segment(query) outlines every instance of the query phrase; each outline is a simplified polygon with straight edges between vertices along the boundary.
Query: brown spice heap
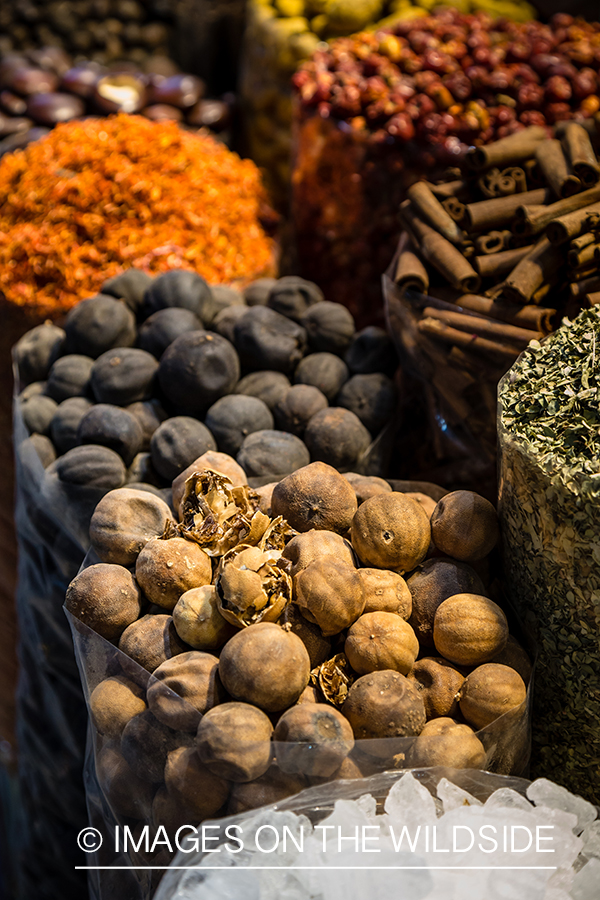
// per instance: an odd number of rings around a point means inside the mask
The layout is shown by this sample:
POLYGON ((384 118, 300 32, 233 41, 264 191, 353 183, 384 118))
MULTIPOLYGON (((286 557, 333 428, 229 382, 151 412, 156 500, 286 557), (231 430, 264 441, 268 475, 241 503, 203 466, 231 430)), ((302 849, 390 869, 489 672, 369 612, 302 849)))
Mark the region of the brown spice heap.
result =
POLYGON ((269 214, 258 170, 252 161, 242 160, 208 135, 187 133, 171 122, 154 123, 137 116, 121 115, 104 119, 61 124, 44 139, 5 157, 0 164, 0 287, 12 305, 33 305, 50 317, 97 291, 105 280, 132 265, 157 274, 176 267, 195 270, 210 283, 245 282, 274 272, 274 244, 262 228, 261 217, 269 214))

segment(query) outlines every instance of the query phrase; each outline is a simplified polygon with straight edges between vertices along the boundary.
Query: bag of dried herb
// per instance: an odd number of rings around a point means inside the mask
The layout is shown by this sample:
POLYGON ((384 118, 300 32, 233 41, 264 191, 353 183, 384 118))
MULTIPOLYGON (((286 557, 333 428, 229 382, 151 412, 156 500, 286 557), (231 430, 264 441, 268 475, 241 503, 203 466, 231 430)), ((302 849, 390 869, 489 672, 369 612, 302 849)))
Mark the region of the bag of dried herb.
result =
POLYGON ((514 602, 538 630, 539 674, 534 701, 533 770, 587 796, 597 804, 600 800, 600 643, 600 545, 598 541, 598 506, 600 499, 600 309, 596 307, 581 313, 573 322, 565 321, 561 329, 541 343, 532 343, 499 385, 500 479, 500 515, 503 528, 506 587, 514 602))

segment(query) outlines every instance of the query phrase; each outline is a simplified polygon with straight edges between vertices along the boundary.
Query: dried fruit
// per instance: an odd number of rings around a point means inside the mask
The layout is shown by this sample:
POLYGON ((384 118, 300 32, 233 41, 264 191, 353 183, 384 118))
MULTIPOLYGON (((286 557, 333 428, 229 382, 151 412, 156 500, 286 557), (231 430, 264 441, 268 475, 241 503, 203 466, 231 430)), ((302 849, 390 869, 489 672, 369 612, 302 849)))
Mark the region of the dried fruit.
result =
POLYGON ((518 708, 525 702, 527 690, 524 681, 518 673, 510 667, 495 663, 490 663, 479 666, 467 676, 459 691, 459 700, 460 710, 466 721, 476 729, 483 728, 502 715, 518 708))
POLYGON ((499 606, 485 597, 472 594, 464 593, 450 597, 439 606, 435 614, 433 632, 434 643, 437 651, 444 657, 458 665, 477 666, 490 660, 505 647, 508 636, 508 626, 505 614, 499 606))
POLYGON ((423 698, 428 719, 455 716, 458 711, 458 703, 457 694, 466 677, 444 658, 425 657, 416 661, 408 677, 419 689, 423 698))
POLYGON ((441 552, 461 561, 472 562, 483 559, 496 545, 500 533, 496 512, 492 504, 482 496, 470 491, 455 491, 444 496, 438 503, 431 517, 431 530, 434 543, 441 552))
POLYGON ((424 559, 429 546, 431 535, 428 518, 417 502, 398 492, 392 492, 374 496, 364 502, 358 509, 351 526, 351 537, 353 546, 363 563, 370 566, 392 570, 402 574, 413 569, 424 559))
POLYGON ((406 765, 417 767, 444 766, 459 768, 481 769, 486 765, 486 754, 483 745, 469 726, 458 723, 450 718, 445 717, 434 719, 426 723, 421 732, 409 749, 406 756, 406 765))
POLYGON ((229 622, 237 627, 249 626, 261 622, 276 622, 292 597, 292 580, 285 570, 277 564, 282 553, 278 550, 270 550, 264 551, 255 546, 240 544, 224 555, 220 563, 215 584, 219 613, 229 622))
POLYGON ((182 653, 167 660, 154 670, 147 689, 147 698, 149 709, 159 721, 173 730, 195 733, 202 715, 225 699, 225 692, 218 677, 218 659, 210 654, 194 651, 182 653))
POLYGON ((351 751, 354 745, 353 731, 347 719, 339 712, 326 704, 318 703, 297 705, 286 711, 278 721, 273 736, 276 747, 277 764, 285 773, 325 777, 332 775, 339 767, 351 751))
POLYGON ((355 493, 346 480, 332 467, 320 462, 314 462, 290 474, 276 485, 273 491, 271 504, 274 515, 282 515, 296 531, 307 532, 313 529, 329 531, 344 534, 348 531, 357 508, 355 493))
POLYGON ((300 638, 276 624, 263 622, 244 629, 231 638, 220 653, 219 674, 226 689, 231 696, 255 705, 270 712, 286 709, 295 703, 308 683, 310 675, 310 663, 308 654, 300 638))
POLYGON ((218 599, 214 585, 208 584, 202 587, 192 589, 183 594, 177 602, 172 613, 174 626, 180 639, 195 649, 208 651, 220 649, 237 629, 224 619, 219 610, 218 599))
POLYGON ((378 670, 395 670, 407 675, 412 668, 419 650, 419 645, 413 630, 407 622, 395 613, 379 611, 364 614, 357 619, 349 630, 344 646, 344 650, 350 664, 355 671, 362 675, 378 670))
POLYGON ((325 636, 337 634, 350 625, 362 614, 365 603, 363 586, 357 571, 353 566, 332 557, 326 557, 312 562, 294 577, 294 588, 295 600, 304 616, 310 621, 317 623, 325 636))
POLYGON ((200 758, 210 771, 221 778, 236 782, 250 782, 264 774, 270 766, 272 752, 271 737, 273 729, 269 718, 258 708, 246 703, 226 702, 207 712, 200 722, 196 738, 197 751, 200 758))

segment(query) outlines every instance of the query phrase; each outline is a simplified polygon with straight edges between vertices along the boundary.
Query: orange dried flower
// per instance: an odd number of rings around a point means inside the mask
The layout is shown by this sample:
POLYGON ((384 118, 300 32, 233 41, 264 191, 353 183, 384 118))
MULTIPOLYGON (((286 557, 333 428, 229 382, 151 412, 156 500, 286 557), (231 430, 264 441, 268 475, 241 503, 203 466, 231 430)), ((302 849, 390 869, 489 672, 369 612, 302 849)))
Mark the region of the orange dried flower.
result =
POLYGON ((2 159, 0 166, 0 288, 10 303, 35 308, 40 315, 53 316, 96 292, 105 280, 133 265, 156 274, 178 267, 197 271, 210 283, 242 283, 274 272, 275 246, 260 222, 268 208, 258 169, 251 160, 243 160, 208 135, 185 132, 172 122, 152 122, 140 116, 120 116, 71 122, 57 126, 46 138, 2 159))

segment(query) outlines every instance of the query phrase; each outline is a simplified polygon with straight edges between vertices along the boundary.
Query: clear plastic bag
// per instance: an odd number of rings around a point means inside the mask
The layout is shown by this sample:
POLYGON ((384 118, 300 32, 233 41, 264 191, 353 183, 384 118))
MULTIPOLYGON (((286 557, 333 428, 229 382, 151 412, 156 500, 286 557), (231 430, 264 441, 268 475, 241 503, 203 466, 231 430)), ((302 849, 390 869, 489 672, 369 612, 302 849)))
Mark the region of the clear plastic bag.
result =
MULTIPOLYGON (((101 832, 104 841, 100 852, 86 854, 86 863, 90 868, 90 893, 93 900, 108 900, 116 894, 126 900, 151 900, 163 871, 152 867, 169 865, 172 857, 163 846, 153 853, 133 850, 116 852, 114 835, 117 828, 122 836, 126 825, 137 842, 147 833, 151 845, 161 824, 169 835, 183 825, 197 826, 198 820, 187 821, 183 810, 179 817, 170 804, 182 802, 170 795, 163 781, 157 780, 171 751, 194 748, 194 733, 162 729, 160 739, 153 745, 145 743, 137 758, 133 756, 128 737, 125 745, 113 736, 101 735, 91 714, 90 697, 99 684, 108 678, 123 676, 146 692, 158 680, 112 644, 67 612, 85 697, 90 713, 85 770, 85 783, 90 824, 101 832), (155 771, 152 783, 146 783, 144 772, 155 771), (135 871, 115 870, 115 866, 138 867, 135 871), (114 867, 110 870, 100 870, 98 866, 114 867)), ((525 775, 528 769, 530 738, 530 711, 533 687, 533 677, 523 704, 476 733, 485 750, 485 769, 505 775, 525 775)), ((271 798, 287 796, 282 782, 296 792, 301 786, 321 783, 337 776, 309 776, 308 771, 295 773, 293 781, 277 767, 277 743, 269 742, 271 758, 266 787, 258 789, 262 782, 232 783, 229 787, 229 796, 216 813, 220 818, 229 814, 234 803, 248 809, 263 805, 271 798)), ((354 772, 364 775, 402 767, 414 738, 356 740, 349 759, 354 772)), ((179 708, 193 714, 195 710, 167 688, 164 695, 179 708)), ((83 567, 97 563, 94 553, 89 553, 83 567)), ((331 789, 334 793, 347 783, 336 783, 331 789)), ((306 754, 306 745, 293 745, 300 751, 306 754)), ((317 788, 310 796, 321 797, 317 788)))
MULTIPOLYGON (((90 515, 106 490, 68 487, 46 472, 29 437, 15 395, 14 404, 14 435, 16 486, 15 524, 19 551, 18 582, 16 597, 19 632, 19 676, 17 699, 18 779, 23 822, 23 832, 17 865, 23 897, 45 898, 86 896, 85 874, 74 869, 83 859, 75 840, 86 819, 83 767, 87 714, 77 669, 69 627, 62 609, 66 588, 80 568, 88 547, 87 533, 90 515)), ((20 380, 15 369, 15 386, 20 380)))
POLYGON ((499 467, 499 510, 504 542, 504 576, 507 593, 519 609, 539 647, 540 676, 533 708, 533 743, 532 770, 535 775, 547 777, 600 804, 600 736, 598 725, 600 710, 600 552, 598 542, 598 480, 566 469, 556 471, 553 457, 535 456, 503 420, 506 399, 511 393, 512 370, 500 382, 498 393, 499 467))
MULTIPOLYGON (((387 325, 399 354, 403 372, 418 385, 418 402, 424 415, 413 438, 413 448, 408 459, 415 477, 433 481, 451 489, 470 489, 478 492, 495 502, 497 478, 496 473, 497 440, 496 423, 497 404, 496 397, 498 381, 511 365, 511 360, 498 363, 478 352, 442 344, 417 329, 423 308, 444 302, 409 291, 402 291, 392 280, 395 259, 382 279, 387 325)), ((452 308, 458 312, 469 312, 453 303, 452 308)))

